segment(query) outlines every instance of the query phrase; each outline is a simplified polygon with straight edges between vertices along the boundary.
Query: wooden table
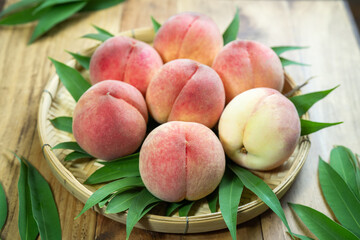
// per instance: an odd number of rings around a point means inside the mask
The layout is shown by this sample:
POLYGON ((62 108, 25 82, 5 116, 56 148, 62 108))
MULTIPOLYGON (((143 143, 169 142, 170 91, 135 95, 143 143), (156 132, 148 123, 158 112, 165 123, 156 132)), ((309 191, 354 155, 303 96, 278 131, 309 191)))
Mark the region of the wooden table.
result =
MULTIPOLYGON (((0 27, 0 169, 0 181, 5 189, 9 205, 9 215, 4 229, 1 233, 1 239, 19 239, 18 226, 18 207, 17 182, 19 175, 19 164, 10 151, 14 151, 30 160, 39 170, 51 185, 59 211, 62 228, 63 239, 125 239, 125 225, 110 220, 92 211, 87 211, 81 218, 74 220, 84 205, 64 189, 52 174, 43 157, 37 133, 37 116, 39 101, 45 84, 55 71, 47 56, 64 62, 70 58, 64 50, 76 51, 94 45, 94 41, 81 39, 80 36, 94 31, 90 24, 95 24, 114 33, 134 28, 151 26, 150 15, 162 22, 175 13, 186 11, 195 11, 204 13, 212 17, 223 31, 231 20, 236 8, 239 7, 241 20, 239 38, 252 39, 262 42, 270 46, 281 45, 295 45, 310 46, 309 49, 286 53, 286 57, 311 64, 311 67, 290 66, 285 68, 298 84, 312 76, 319 76, 304 88, 304 92, 327 89, 342 84, 338 89, 323 101, 315 105, 310 112, 311 120, 328 122, 345 121, 342 125, 327 129, 311 135, 312 146, 307 161, 292 187, 281 201, 290 225, 294 232, 313 236, 287 206, 287 202, 302 203, 331 216, 325 204, 319 188, 317 172, 319 154, 326 160, 333 145, 344 145, 360 153, 360 128, 356 126, 360 121, 360 98, 358 92, 360 88, 360 61, 358 33, 346 2, 340 1, 289 1, 267 0, 260 1, 204 0, 129 0, 113 8, 97 12, 80 14, 59 25, 43 38, 30 46, 26 44, 35 25, 31 24, 17 27, 0 27)), ((238 237, 242 239, 290 239, 286 233, 286 228, 274 213, 268 211, 258 217, 237 227, 238 237)), ((226 230, 200 234, 177 235, 159 233, 134 229, 131 239, 230 239, 230 233, 226 230)), ((16 1, 6 0, 5 7, 16 1)), ((5 2, 0 0, 0 6, 5 2)))

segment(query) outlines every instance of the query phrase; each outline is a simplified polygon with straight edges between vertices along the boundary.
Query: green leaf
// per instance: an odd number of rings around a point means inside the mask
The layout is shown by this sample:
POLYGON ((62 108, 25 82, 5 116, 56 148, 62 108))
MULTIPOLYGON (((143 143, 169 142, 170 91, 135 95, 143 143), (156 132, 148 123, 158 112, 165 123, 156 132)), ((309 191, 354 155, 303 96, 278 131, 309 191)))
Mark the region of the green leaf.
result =
POLYGON ((63 142, 61 143, 60 143, 53 147, 52 150, 55 149, 67 149, 74 150, 78 152, 86 153, 86 151, 81 148, 78 144, 77 142, 63 142))
POLYGON ((76 70, 66 65, 51 58, 50 59, 53 63, 56 69, 57 74, 58 74, 61 81, 66 88, 76 101, 80 100, 79 99, 85 91, 91 87, 91 84, 84 79, 80 73, 76 70))
POLYGON ((111 194, 109 195, 99 202, 98 205, 100 208, 103 208, 110 199, 114 194, 111 194))
POLYGON ((50 121, 54 127, 60 130, 70 133, 72 133, 72 121, 73 121, 72 117, 59 117, 55 118, 50 120, 50 121))
POLYGON ((129 208, 127 217, 126 222, 126 235, 127 233, 126 239, 128 239, 133 228, 138 221, 148 212, 160 202, 161 200, 152 195, 145 187, 133 200, 129 208))
POLYGON ((183 201, 179 202, 173 202, 168 204, 167 207, 165 215, 168 216, 169 216, 177 209, 184 204, 186 203, 183 201))
POLYGON ((191 208, 195 202, 196 201, 186 201, 179 209, 179 215, 180 217, 184 217, 188 216, 189 212, 191 209, 191 208))
MULTIPOLYGON (((57 209, 50 187, 46 181, 36 169, 28 162, 26 162, 28 169, 28 181, 30 192, 32 209, 34 218, 36 222, 40 233, 41 239, 47 240, 48 239, 61 239, 61 229, 59 217, 57 209)), ((27 161, 24 158, 23 161, 27 161)))
POLYGON ((295 105, 295 106, 300 117, 308 111, 315 103, 324 98, 331 92, 336 89, 339 85, 329 90, 314 92, 310 93, 292 97, 288 99, 295 105))
POLYGON ((29 42, 29 44, 33 42, 48 31, 57 24, 63 21, 71 16, 77 12, 81 9, 86 5, 86 2, 73 2, 75 3, 70 3, 64 4, 51 8, 41 15, 38 23, 34 30, 29 42))
POLYGON ((13 25, 22 24, 34 21, 38 19, 42 16, 48 11, 46 10, 42 11, 37 13, 38 14, 33 14, 33 10, 37 7, 33 7, 31 8, 25 9, 7 16, 3 17, 0 21, 0 25, 13 25))
POLYGON ((315 240, 311 238, 303 235, 293 233, 293 235, 302 240, 315 240))
POLYGON ((105 213, 118 213, 127 210, 130 206, 134 198, 139 194, 139 190, 135 189, 131 189, 129 190, 116 195, 115 197, 111 199, 107 206, 105 213))
POLYGON ((17 159, 19 160, 20 164, 20 174, 18 182, 18 190, 19 206, 18 223, 19 233, 22 240, 31 240, 37 237, 39 233, 37 224, 34 218, 32 209, 31 202, 30 190, 28 182, 28 167, 21 158, 14 154, 17 159))
POLYGON ((247 188, 259 197, 268 207, 272 209, 275 214, 277 214, 287 228, 290 234, 292 235, 292 233, 289 226, 283 210, 279 201, 276 195, 266 183, 258 177, 253 174, 249 171, 240 167, 240 166, 231 163, 227 166, 237 175, 245 186, 247 188))
POLYGON ((349 149, 343 146, 337 146, 332 149, 330 156, 330 164, 333 169, 339 174, 346 183, 350 189, 354 194, 357 198, 359 201, 360 199, 360 185, 357 184, 356 174, 357 170, 356 158, 353 152, 349 149))
POLYGON ((86 153, 74 151, 74 152, 69 153, 66 157, 65 155, 64 161, 70 161, 79 159, 88 158, 93 158, 92 156, 86 153))
POLYGON ((352 233, 323 214, 309 207, 298 204, 289 203, 290 206, 296 213, 313 234, 320 239, 333 240, 358 240, 358 238, 352 233))
POLYGON ((33 14, 35 14, 42 10, 53 6, 58 7, 60 6, 56 6, 54 5, 59 5, 68 3, 73 2, 80 2, 78 1, 86 2, 82 0, 50 0, 52 1, 46 0, 48 1, 45 1, 36 8, 33 12, 33 14))
POLYGON ((239 28, 240 19, 239 14, 239 9, 238 7, 232 21, 227 28, 223 34, 223 38, 224 44, 225 45, 230 42, 234 40, 236 40, 239 28))
POLYGON ((108 8, 116 5, 126 0, 108 0, 104 1, 94 0, 87 0, 87 5, 80 11, 94 11, 108 8))
POLYGON ((117 179, 121 178, 126 177, 140 176, 139 169, 139 163, 138 159, 126 159, 128 160, 123 160, 115 165, 106 166, 108 165, 106 165, 102 167, 97 170, 91 175, 89 177, 85 182, 85 184, 94 184, 106 182, 117 179))
POLYGON ((284 67, 291 65, 307 66, 312 66, 309 64, 307 64, 299 62, 294 61, 281 57, 279 57, 282 65, 284 67))
POLYGON ((360 237, 360 202, 353 193, 342 178, 330 165, 325 162, 320 158, 319 161, 319 179, 321 188, 324 196, 328 204, 334 213, 339 222, 346 228, 353 232, 355 234, 360 237))
POLYGON ((5 9, 0 13, 0 18, 4 17, 2 16, 13 14, 17 12, 22 11, 29 8, 35 7, 40 3, 44 1, 45 0, 28 0, 24 1, 19 1, 12 4, 5 9))
POLYGON ((237 211, 242 193, 244 185, 239 178, 233 172, 226 168, 225 173, 220 183, 219 188, 219 202, 221 213, 233 239, 237 239, 236 236, 237 214, 237 211))
POLYGON ((217 212, 217 206, 219 195, 218 188, 206 197, 210 211, 213 213, 217 212))
POLYGON ((155 33, 157 33, 159 29, 161 26, 161 24, 156 20, 155 19, 152 15, 151 18, 151 19, 155 33))
POLYGON ((139 161, 139 152, 136 153, 122 157, 119 158, 112 161, 99 161, 98 163, 102 164, 108 167, 111 167, 117 169, 121 169, 123 165, 123 161, 131 160, 138 161, 139 161))
POLYGON ((114 37, 114 34, 111 33, 106 30, 95 25, 91 25, 98 31, 99 34, 108 35, 110 37, 114 37))
POLYGON ((5 224, 7 218, 8 210, 7 201, 6 197, 5 192, 0 182, 0 232, 1 230, 5 224))
POLYGON ((301 127, 301 136, 308 135, 312 133, 316 132, 324 128, 325 128, 337 125, 342 123, 344 122, 329 123, 315 122, 303 119, 300 119, 301 127))
POLYGON ((306 46, 275 46, 277 47, 272 47, 272 50, 279 56, 283 53, 288 51, 295 50, 305 49, 309 47, 306 46))
POLYGON ((72 55, 77 62, 83 67, 85 68, 83 69, 89 70, 91 57, 82 55, 67 51, 68 53, 72 55))
POLYGON ((98 203, 110 194, 116 191, 119 192, 127 190, 134 187, 143 187, 144 185, 140 177, 132 177, 130 178, 126 178, 115 181, 108 184, 102 187, 96 191, 90 196, 81 212, 79 214, 75 219, 76 219, 80 216, 86 211, 98 203))
POLYGON ((82 36, 82 38, 84 38, 96 40, 103 42, 104 42, 108 39, 112 37, 109 36, 104 34, 96 33, 98 34, 94 33, 90 33, 92 34, 87 34, 82 36))

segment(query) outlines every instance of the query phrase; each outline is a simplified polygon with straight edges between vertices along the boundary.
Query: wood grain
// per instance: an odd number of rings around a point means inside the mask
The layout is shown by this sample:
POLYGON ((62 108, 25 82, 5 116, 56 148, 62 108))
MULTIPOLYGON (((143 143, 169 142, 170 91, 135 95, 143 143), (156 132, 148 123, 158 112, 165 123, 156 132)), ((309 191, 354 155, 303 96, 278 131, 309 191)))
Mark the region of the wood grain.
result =
MULTIPOLYGON (((83 205, 62 187, 60 183, 53 177, 43 158, 36 130, 38 104, 44 85, 54 72, 54 68, 46 57, 50 56, 60 61, 65 61, 71 58, 62 50, 76 51, 94 45, 94 41, 81 39, 78 37, 93 31, 91 24, 95 24, 114 33, 139 27, 152 26, 149 17, 154 16, 161 23, 175 13, 185 11, 197 11, 210 15, 223 31, 235 13, 235 8, 239 6, 241 24, 239 37, 260 41, 270 46, 281 45, 296 45, 311 46, 306 50, 286 53, 286 57, 299 61, 310 63, 311 67, 288 66, 287 70, 299 84, 309 76, 319 76, 303 89, 307 92, 325 89, 341 84, 338 89, 323 101, 315 105, 309 113, 313 121, 345 121, 342 125, 321 131, 311 136, 312 145, 308 159, 293 186, 281 201, 290 225, 295 232, 312 236, 287 207, 287 202, 301 203, 317 209, 331 216, 322 197, 317 178, 318 156, 328 159, 331 148, 335 145, 344 145, 360 153, 360 130, 357 126, 360 121, 360 97, 357 92, 360 87, 360 70, 358 66, 360 59, 359 48, 353 26, 354 22, 342 1, 287 1, 265 0, 261 1, 223 0, 129 0, 124 3, 104 11, 80 14, 62 23, 33 45, 27 46, 27 42, 35 25, 31 24, 17 27, 0 27, 0 154, 1 158, 0 171, 0 179, 5 189, 9 205, 9 216, 4 229, 0 234, 2 239, 19 239, 17 223, 18 217, 17 180, 19 176, 19 163, 15 160, 10 151, 14 151, 30 160, 50 183, 59 210, 62 229, 63 239, 124 239, 126 226, 108 219, 91 211, 86 212, 81 218, 73 220, 83 205)), ((245 239, 290 239, 283 224, 274 213, 268 211, 259 217, 237 227, 238 238, 245 239)), ((201 234, 182 235, 158 233, 135 229, 131 234, 132 239, 230 239, 230 234, 225 230, 201 234)), ((4 7, 16 1, 7 0, 4 7)))

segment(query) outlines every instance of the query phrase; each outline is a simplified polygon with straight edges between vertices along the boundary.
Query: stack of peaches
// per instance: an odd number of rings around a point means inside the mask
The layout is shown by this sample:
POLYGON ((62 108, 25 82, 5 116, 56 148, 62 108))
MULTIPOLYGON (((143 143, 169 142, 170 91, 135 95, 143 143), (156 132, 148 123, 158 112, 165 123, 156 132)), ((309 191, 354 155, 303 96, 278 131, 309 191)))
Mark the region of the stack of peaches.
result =
POLYGON ((85 92, 76 105, 73 118, 73 130, 75 139, 82 148, 94 157, 106 160, 111 160, 134 153, 140 147, 139 166, 141 177, 147 189, 155 196, 165 201, 176 202, 183 200, 196 200, 204 197, 214 191, 222 179, 226 166, 225 153, 234 162, 246 168, 257 170, 270 170, 279 166, 290 157, 294 150, 300 135, 300 121, 294 105, 281 93, 284 83, 284 73, 280 60, 272 49, 258 42, 235 40, 223 47, 223 39, 218 27, 208 16, 195 13, 182 13, 172 17, 163 24, 155 36, 153 47, 143 42, 123 36, 110 38, 97 48, 90 61, 90 79, 93 86, 85 92), (149 115, 160 124, 146 136, 149 115), (217 136, 211 128, 219 132, 217 136))

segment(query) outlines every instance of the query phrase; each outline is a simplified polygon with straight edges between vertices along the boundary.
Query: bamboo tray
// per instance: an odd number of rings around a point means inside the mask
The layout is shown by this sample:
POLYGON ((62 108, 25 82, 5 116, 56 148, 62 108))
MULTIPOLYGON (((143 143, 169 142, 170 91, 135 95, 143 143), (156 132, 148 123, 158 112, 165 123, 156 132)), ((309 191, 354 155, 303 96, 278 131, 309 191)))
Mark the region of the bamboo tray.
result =
MULTIPOLYGON (((82 202, 85 203, 90 196, 100 185, 90 186, 83 183, 93 172, 101 166, 101 165, 94 160, 78 160, 71 162, 64 162, 64 158, 71 150, 51 150, 51 147, 61 142, 70 141, 74 141, 72 134, 61 131, 53 127, 49 120, 61 116, 71 116, 76 103, 60 81, 56 73, 48 82, 45 88, 40 101, 38 116, 38 130, 44 156, 50 167, 53 173, 60 182, 68 191, 82 202)), ((155 209, 140 220, 134 227, 160 232, 175 233, 194 233, 205 232, 227 228, 220 212, 211 213, 205 200, 193 206, 189 217, 179 217, 177 213, 169 217, 163 216, 161 207, 155 209)), ((279 199, 282 197, 290 187, 305 162, 310 146, 310 142, 307 136, 300 138, 298 145, 292 156, 281 166, 273 171, 261 172, 253 171, 253 173, 262 178, 273 190, 279 199)), ((238 224, 249 220, 264 212, 268 207, 255 195, 245 189, 238 210, 238 224)), ((145 28, 123 32, 119 34, 127 36, 150 43, 154 40, 154 32, 152 28, 145 28)), ((103 209, 95 207, 93 209, 109 218, 122 223, 126 223, 126 213, 114 214, 105 214, 103 209)), ((296 85, 289 76, 285 74, 285 81, 284 93, 289 91, 296 85)), ((88 80, 88 72, 75 62, 75 60, 71 60, 67 64, 78 69, 88 80)), ((91 56, 97 46, 80 52, 81 54, 91 56)), ((305 118, 309 118, 306 114, 305 118)))

